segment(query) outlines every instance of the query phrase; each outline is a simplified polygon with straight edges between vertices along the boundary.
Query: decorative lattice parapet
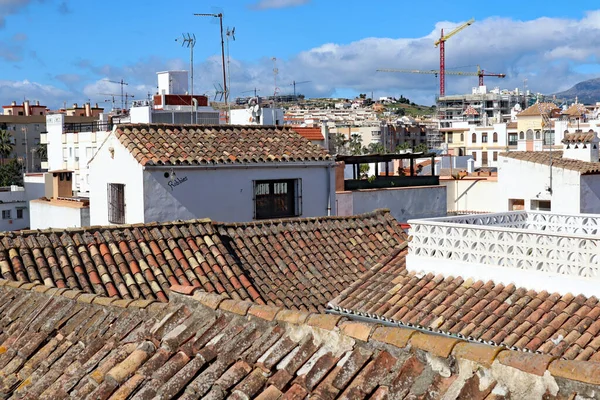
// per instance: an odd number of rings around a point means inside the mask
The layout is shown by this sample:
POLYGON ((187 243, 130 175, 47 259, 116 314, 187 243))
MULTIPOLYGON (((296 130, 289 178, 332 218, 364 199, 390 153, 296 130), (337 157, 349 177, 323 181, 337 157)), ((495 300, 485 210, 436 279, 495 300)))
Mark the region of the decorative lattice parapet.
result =
POLYGON ((565 215, 542 212, 517 211, 504 213, 427 219, 410 221, 412 238, 409 247, 407 266, 409 270, 432 272, 505 283, 511 283, 531 289, 600 296, 600 235, 596 234, 600 226, 600 217, 592 215, 565 215))

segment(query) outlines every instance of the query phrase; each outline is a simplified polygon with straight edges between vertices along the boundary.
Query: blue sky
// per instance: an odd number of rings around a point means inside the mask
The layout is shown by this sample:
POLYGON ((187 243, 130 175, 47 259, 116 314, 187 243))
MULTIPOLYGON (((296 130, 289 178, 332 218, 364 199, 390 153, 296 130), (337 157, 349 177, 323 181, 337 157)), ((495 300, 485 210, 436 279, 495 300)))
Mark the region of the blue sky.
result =
MULTIPOLYGON (((130 84, 125 89, 139 98, 156 89, 156 71, 168 69, 189 69, 189 51, 174 40, 185 32, 194 33, 198 39, 195 49, 195 93, 211 93, 221 77, 219 30, 217 19, 192 16, 196 13, 224 12, 224 27, 236 27, 236 42, 230 42, 230 75, 232 97, 257 87, 262 95, 272 94, 275 88, 273 66, 278 67, 277 84, 281 93, 292 92, 292 80, 312 82, 298 86, 297 90, 309 96, 351 96, 364 92, 378 96, 402 94, 419 103, 432 104, 439 89, 434 75, 386 74, 374 70, 385 67, 434 69, 439 67, 439 51, 432 45, 441 28, 449 30, 472 17, 477 21, 449 40, 446 46, 447 67, 474 72, 478 64, 488 71, 508 74, 504 80, 488 78, 487 85, 505 88, 523 87, 526 78, 529 90, 550 93, 565 89, 582 80, 596 77, 599 72, 600 43, 600 6, 597 1, 582 0, 563 7, 550 7, 548 1, 506 2, 487 5, 478 0, 412 2, 387 1, 369 2, 354 0, 248 0, 158 2, 133 0, 96 2, 59 0, 0 0, 0 103, 6 104, 13 100, 38 100, 51 107, 87 101, 102 103, 107 97, 98 93, 119 93, 119 86, 106 81, 123 79, 130 84)), ((447 77, 447 93, 468 92, 477 82, 477 77, 447 77)))

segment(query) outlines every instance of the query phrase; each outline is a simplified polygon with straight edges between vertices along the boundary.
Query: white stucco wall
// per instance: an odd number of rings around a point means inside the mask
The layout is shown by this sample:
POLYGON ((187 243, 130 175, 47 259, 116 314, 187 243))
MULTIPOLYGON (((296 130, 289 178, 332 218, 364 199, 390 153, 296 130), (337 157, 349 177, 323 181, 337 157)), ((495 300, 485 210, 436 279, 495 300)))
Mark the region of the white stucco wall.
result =
POLYGON ((498 170, 499 195, 504 205, 503 211, 507 211, 509 207, 508 199, 525 199, 525 210, 531 210, 531 200, 551 200, 551 212, 578 213, 582 212, 580 208, 580 174, 576 171, 553 167, 552 172, 552 196, 545 190, 549 185, 550 170, 548 165, 539 164, 500 156, 498 170))
POLYGON ((112 133, 111 133, 100 147, 89 165, 90 199, 90 221, 92 225, 108 225, 107 187, 108 183, 116 183, 125 184, 125 218, 127 224, 144 222, 144 193, 142 167, 112 133), (114 149, 114 158, 111 154, 110 148, 114 149))
POLYGON ((288 179, 302 179, 302 217, 327 216, 328 186, 332 205, 331 215, 335 215, 335 183, 334 168, 327 168, 328 163, 312 163, 304 165, 285 163, 262 166, 251 166, 237 167, 223 166, 207 168, 175 168, 176 178, 186 180, 177 186, 169 187, 170 177, 165 178, 164 174, 170 172, 172 168, 146 168, 143 173, 144 197, 144 222, 199 218, 210 218, 217 221, 232 222, 251 221, 254 216, 253 191, 253 180, 288 179))
POLYGON ((336 199, 338 211, 338 215, 351 215, 369 212, 379 208, 385 208, 390 209, 391 214, 400 222, 405 222, 410 219, 438 217, 446 216, 447 212, 446 187, 442 186, 425 186, 421 187, 412 187, 377 189, 372 189, 337 192, 336 199))
POLYGON ((505 211, 505 206, 499 191, 499 186, 497 180, 492 180, 480 179, 476 180, 470 179, 464 179, 460 180, 440 180, 440 184, 447 188, 447 211, 467 211, 490 212, 496 212, 505 211))
POLYGON ((580 183, 581 190, 580 197, 580 213, 587 213, 600 214, 600 175, 582 175, 580 183))
POLYGON ((83 208, 64 206, 58 206, 47 201, 41 200, 34 200, 29 203, 31 218, 31 229, 66 228, 88 226, 90 225, 90 208, 83 208))

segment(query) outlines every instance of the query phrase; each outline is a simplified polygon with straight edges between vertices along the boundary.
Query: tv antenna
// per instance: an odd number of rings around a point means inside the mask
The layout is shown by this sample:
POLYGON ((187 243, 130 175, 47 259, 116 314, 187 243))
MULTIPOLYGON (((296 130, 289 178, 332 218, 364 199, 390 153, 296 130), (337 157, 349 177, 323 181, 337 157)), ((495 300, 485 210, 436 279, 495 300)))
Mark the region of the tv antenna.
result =
POLYGON ((256 93, 260 91, 260 89, 254 88, 253 90, 249 90, 241 92, 242 94, 244 93, 248 93, 252 92, 254 93, 254 97, 258 97, 256 93))
POLYGON ((194 16, 213 17, 219 19, 220 29, 222 61, 223 83, 223 91, 225 95, 225 105, 227 105, 227 88, 226 71, 225 58, 224 43, 223 20, 223 15, 222 11, 217 13, 195 13, 194 16))
POLYGON ((218 101, 222 101, 224 97, 225 93, 225 91, 222 86, 221 84, 215 84, 214 86, 215 90, 215 94, 214 99, 216 102, 217 97, 220 96, 219 98, 220 100, 218 101))
POLYGON ((120 98, 121 96, 121 109, 125 108, 124 107, 125 94, 124 93, 124 86, 128 84, 122 79, 119 81, 115 81, 107 79, 103 79, 103 81, 104 81, 121 85, 120 86, 121 93, 120 98))
MULTIPOLYGON (((123 94, 103 93, 97 93, 100 95, 107 96, 111 96, 112 99, 112 107, 114 111, 115 99, 115 97, 121 97, 121 103, 122 105, 121 110, 124 110, 123 105, 124 103, 126 108, 127 107, 129 98, 134 98, 134 96, 132 93, 131 95, 127 93, 123 94)), ((111 100, 106 99, 105 102, 107 102, 111 101, 111 100)))
POLYGON ((193 58, 194 47, 196 43, 196 39, 195 34, 183 33, 181 38, 174 39, 182 42, 182 47, 186 47, 190 48, 190 63, 191 83, 190 90, 191 96, 190 105, 191 109, 190 114, 190 123, 193 123, 193 116, 194 108, 193 110, 194 100, 193 95, 194 81, 193 58))

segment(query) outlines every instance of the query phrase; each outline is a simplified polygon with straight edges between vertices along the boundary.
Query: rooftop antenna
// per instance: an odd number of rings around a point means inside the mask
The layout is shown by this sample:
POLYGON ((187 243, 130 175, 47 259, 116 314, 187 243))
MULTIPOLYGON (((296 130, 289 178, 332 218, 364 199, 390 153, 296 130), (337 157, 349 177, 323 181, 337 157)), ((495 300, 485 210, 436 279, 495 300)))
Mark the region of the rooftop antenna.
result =
POLYGON ((275 110, 276 106, 277 96, 279 92, 279 88, 277 86, 277 76, 278 74, 277 61, 276 57, 272 57, 273 65, 274 65, 273 69, 274 85, 274 92, 273 101, 272 114, 273 124, 276 125, 275 116, 275 110))
POLYGON ((227 89, 226 72, 225 59, 224 44, 223 21, 223 15, 222 11, 217 13, 194 13, 195 16, 213 17, 219 19, 220 28, 221 44, 222 61, 223 81, 223 90, 225 94, 225 105, 227 105, 227 89))
POLYGON ((190 123, 195 123, 193 122, 194 104, 194 99, 193 95, 194 81, 193 58, 194 47, 196 43, 196 39, 195 34, 183 33, 181 38, 174 39, 177 41, 181 41, 182 47, 186 47, 190 48, 190 61, 191 83, 190 89, 191 95, 191 102, 190 107, 191 105, 190 118, 190 123))
MULTIPOLYGON (((228 26, 226 33, 227 41, 227 77, 228 85, 229 89, 225 95, 227 100, 228 98, 229 92, 231 91, 230 72, 230 66, 229 45, 230 39, 234 41, 235 41, 235 27, 231 28, 231 30, 228 26)), ((230 110, 231 107, 229 103, 229 111, 227 115, 228 122, 229 122, 229 118, 230 110)))
POLYGON ((224 96, 225 92, 221 84, 215 84, 214 86, 215 90, 215 94, 214 98, 215 102, 217 98, 220 94, 219 100, 220 99, 219 101, 222 101, 224 96))
POLYGON ((124 101, 125 97, 124 92, 124 86, 129 84, 123 81, 125 80, 121 79, 120 81, 115 81, 107 79, 103 79, 103 81, 119 84, 121 89, 121 109, 125 108, 124 107, 124 101))

